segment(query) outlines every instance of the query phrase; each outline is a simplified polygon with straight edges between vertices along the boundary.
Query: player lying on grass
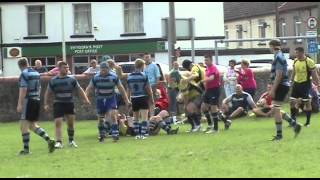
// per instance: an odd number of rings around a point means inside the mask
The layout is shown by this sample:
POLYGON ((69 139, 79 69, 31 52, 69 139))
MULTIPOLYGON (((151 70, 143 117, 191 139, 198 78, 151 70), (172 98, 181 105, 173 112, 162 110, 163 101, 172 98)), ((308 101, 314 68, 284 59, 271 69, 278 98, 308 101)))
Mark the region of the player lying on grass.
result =
POLYGON ((179 129, 179 127, 175 128, 177 129, 172 129, 171 125, 174 123, 172 116, 171 118, 168 111, 164 110, 162 110, 159 114, 150 118, 149 129, 149 134, 154 136, 159 134, 161 129, 163 129, 168 135, 177 134, 179 129))
MULTIPOLYGON (((273 116, 272 105, 272 98, 270 94, 271 89, 271 85, 269 84, 267 87, 267 92, 263 93, 257 103, 257 108, 254 108, 253 110, 254 114, 258 117, 271 117, 273 116)), ((283 120, 286 120, 289 124, 290 127, 294 127, 296 124, 295 120, 290 117, 284 110, 281 110, 281 115, 283 120)), ((299 125, 298 123, 295 131, 300 131, 301 127, 300 123, 299 125)))

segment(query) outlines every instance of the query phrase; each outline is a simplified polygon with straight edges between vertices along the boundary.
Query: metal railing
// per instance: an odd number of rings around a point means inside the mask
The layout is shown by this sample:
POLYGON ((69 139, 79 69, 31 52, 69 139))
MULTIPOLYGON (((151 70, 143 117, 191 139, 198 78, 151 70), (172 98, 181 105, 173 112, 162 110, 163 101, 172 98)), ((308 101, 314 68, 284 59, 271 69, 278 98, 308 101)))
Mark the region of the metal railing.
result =
POLYGON ((219 56, 218 51, 219 51, 218 47, 218 43, 235 42, 244 42, 261 41, 269 41, 273 39, 286 40, 304 39, 317 39, 317 36, 288 36, 286 37, 280 37, 264 38, 260 38, 242 39, 234 39, 228 40, 230 39, 224 39, 216 40, 214 41, 215 45, 214 47, 215 51, 215 56, 216 64, 219 64, 219 56))

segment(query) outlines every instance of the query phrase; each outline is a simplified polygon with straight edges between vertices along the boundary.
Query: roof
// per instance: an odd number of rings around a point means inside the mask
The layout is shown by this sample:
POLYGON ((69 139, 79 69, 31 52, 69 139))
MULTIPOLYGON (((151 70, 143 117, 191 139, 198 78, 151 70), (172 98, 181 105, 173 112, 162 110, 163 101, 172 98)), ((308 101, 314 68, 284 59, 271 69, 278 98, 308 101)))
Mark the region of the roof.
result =
POLYGON ((279 13, 286 11, 301 9, 308 8, 317 8, 318 2, 287 2, 283 3, 283 4, 279 6, 279 13))
POLYGON ((247 18, 250 17, 268 15, 275 15, 275 11, 276 3, 278 7, 279 13, 293 10, 309 8, 313 8, 311 7, 317 8, 317 6, 318 2, 228 2, 224 2, 224 20, 226 21, 230 21, 234 20, 247 18))
MULTIPOLYGON (((275 13, 275 8, 276 2, 224 2, 224 19, 225 21, 229 21, 239 19, 256 16, 271 14, 275 13)), ((280 2, 277 3, 281 4, 280 2)))

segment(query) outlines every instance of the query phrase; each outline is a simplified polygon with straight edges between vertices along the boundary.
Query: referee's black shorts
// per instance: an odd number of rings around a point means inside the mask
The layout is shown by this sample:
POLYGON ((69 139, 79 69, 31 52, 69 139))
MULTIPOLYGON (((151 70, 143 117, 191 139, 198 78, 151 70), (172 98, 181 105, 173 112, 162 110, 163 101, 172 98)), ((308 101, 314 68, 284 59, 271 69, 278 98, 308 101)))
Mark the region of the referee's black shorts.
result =
POLYGON ((300 83, 294 82, 292 88, 292 90, 291 97, 296 99, 300 98, 304 99, 308 99, 312 98, 310 96, 311 84, 310 82, 306 82, 300 83))

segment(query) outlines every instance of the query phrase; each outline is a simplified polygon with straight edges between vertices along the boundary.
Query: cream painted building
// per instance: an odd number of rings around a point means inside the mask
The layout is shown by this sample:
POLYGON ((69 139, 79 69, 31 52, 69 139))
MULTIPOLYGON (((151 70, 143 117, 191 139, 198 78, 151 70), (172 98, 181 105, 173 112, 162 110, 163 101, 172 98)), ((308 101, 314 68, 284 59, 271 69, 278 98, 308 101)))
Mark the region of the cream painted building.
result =
MULTIPOLYGON (((274 10, 275 5, 274 2, 224 2, 225 28, 225 33, 226 39, 240 39, 259 38, 263 38, 274 37, 276 34, 276 20, 274 10)), ((231 49, 237 49, 260 48, 267 48, 266 42, 261 42, 256 41, 252 42, 234 42, 226 43, 226 48, 231 49)))

